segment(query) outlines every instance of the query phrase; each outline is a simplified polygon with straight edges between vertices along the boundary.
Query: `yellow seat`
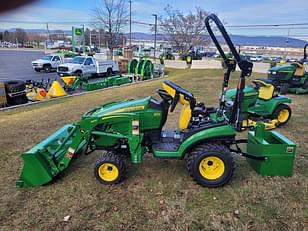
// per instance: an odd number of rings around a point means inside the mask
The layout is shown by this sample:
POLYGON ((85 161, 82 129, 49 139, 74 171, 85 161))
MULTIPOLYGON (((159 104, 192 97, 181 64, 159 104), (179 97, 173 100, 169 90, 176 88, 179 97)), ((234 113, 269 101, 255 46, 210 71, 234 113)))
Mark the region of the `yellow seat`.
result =
MULTIPOLYGON (((179 95, 179 100, 178 102, 183 105, 182 109, 181 110, 178 125, 179 129, 183 130, 187 128, 189 124, 192 114, 192 113, 189 101, 185 99, 184 95, 182 94, 179 95)), ((163 82, 162 86, 165 91, 173 98, 175 97, 176 91, 176 90, 172 88, 172 87, 164 83, 163 82)))
POLYGON ((265 81, 259 80, 253 80, 253 84, 254 83, 259 86, 258 92, 259 92, 258 98, 265 100, 268 100, 272 98, 274 93, 275 88, 274 87, 272 84, 264 82, 265 81))
POLYGON ((304 76, 305 73, 305 69, 304 65, 298 62, 293 63, 295 64, 296 68, 294 75, 295 76, 300 77, 304 76))

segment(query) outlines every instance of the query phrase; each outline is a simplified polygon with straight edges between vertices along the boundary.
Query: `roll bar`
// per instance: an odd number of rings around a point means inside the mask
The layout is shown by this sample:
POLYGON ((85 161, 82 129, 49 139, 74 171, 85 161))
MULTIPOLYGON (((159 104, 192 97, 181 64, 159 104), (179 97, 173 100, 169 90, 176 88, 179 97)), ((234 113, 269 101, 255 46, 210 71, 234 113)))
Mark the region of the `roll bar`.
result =
POLYGON ((251 75, 252 71, 253 64, 250 62, 241 58, 229 36, 224 27, 222 23, 219 19, 215 14, 210 14, 205 20, 205 24, 208 32, 210 36, 217 48, 227 67, 227 69, 224 75, 224 80, 222 86, 222 92, 220 98, 220 107, 218 111, 219 115, 224 114, 225 100, 225 95, 227 90, 231 72, 235 70, 236 64, 237 63, 241 71, 239 81, 237 87, 236 96, 232 110, 229 120, 228 120, 230 124, 234 124, 236 130, 241 131, 242 129, 242 123, 243 119, 241 114, 241 110, 242 104, 244 98, 245 78, 251 75), (210 21, 213 21, 216 25, 218 29, 221 33, 228 46, 230 50, 233 55, 234 59, 227 58, 211 27, 210 21))
POLYGON ((307 49, 308 43, 306 45, 305 43, 304 50, 304 55, 303 60, 306 60, 307 58, 307 51, 306 53, 307 49))
POLYGON ((227 60, 228 60, 211 27, 210 21, 213 21, 216 25, 218 29, 221 33, 235 59, 238 64, 239 67, 245 76, 250 76, 252 71, 252 66, 253 66, 251 62, 244 60, 242 60, 234 45, 219 18, 214 14, 210 14, 205 20, 205 24, 208 32, 210 36, 218 50, 224 62, 228 65, 227 60))

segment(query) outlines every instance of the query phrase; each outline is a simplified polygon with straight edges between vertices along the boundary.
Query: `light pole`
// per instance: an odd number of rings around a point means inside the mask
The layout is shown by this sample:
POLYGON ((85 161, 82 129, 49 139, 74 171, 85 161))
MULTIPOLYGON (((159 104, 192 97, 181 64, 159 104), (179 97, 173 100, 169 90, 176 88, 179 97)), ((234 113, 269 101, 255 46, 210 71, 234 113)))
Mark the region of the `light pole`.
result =
POLYGON ((155 29, 154 42, 154 63, 156 60, 156 46, 157 32, 157 14, 153 14, 151 15, 155 17, 155 26, 154 31, 155 29))
POLYGON ((130 16, 129 25, 130 23, 129 30, 129 47, 131 50, 131 44, 132 46, 131 41, 131 37, 132 33, 131 29, 132 21, 132 16, 131 18, 132 14, 131 12, 132 6, 132 1, 131 0, 129 1, 130 7, 130 16))

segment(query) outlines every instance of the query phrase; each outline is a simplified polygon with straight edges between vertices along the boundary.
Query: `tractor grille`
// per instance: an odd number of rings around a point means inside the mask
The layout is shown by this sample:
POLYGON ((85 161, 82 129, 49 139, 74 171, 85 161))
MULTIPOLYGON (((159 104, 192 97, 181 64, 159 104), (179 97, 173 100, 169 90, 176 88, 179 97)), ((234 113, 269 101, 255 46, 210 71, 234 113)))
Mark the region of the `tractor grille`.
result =
POLYGON ((58 67, 58 71, 63 71, 64 72, 68 71, 68 68, 66 67, 60 67, 62 66, 58 67))
POLYGON ((38 66, 38 63, 32 63, 33 66, 38 66))

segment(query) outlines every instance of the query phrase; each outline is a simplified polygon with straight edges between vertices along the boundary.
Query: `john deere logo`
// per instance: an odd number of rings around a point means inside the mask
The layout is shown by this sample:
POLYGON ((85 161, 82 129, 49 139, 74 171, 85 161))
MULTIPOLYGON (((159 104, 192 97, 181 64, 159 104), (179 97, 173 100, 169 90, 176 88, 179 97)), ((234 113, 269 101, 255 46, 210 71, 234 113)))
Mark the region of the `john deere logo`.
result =
POLYGON ((293 153, 294 149, 293 147, 287 147, 286 152, 287 153, 293 153))
POLYGON ((75 31, 75 35, 80 36, 82 35, 82 29, 80 28, 76 28, 75 31))

